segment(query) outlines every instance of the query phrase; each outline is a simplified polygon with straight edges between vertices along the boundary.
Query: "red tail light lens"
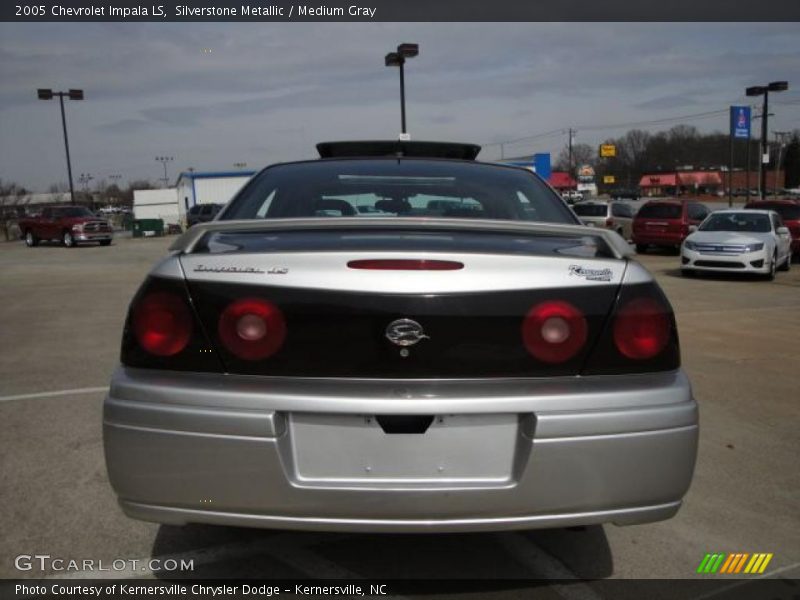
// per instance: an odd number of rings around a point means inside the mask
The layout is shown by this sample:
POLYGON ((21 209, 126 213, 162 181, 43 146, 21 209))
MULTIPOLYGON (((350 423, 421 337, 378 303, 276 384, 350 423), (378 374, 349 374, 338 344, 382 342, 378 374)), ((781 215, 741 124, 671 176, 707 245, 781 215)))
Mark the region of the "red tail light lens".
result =
POLYGON ((464 267, 463 263, 452 261, 436 260, 414 259, 367 259, 350 261, 346 264, 349 268, 356 269, 391 270, 458 270, 464 267))
POLYGON ((616 347, 625 356, 631 359, 642 360, 653 358, 664 349, 670 339, 670 320, 665 308, 658 302, 650 298, 636 298, 627 303, 619 310, 615 320, 613 334, 616 347))
POLYGON ((261 360, 274 355, 284 343, 287 331, 284 315, 277 306, 270 302, 259 298, 247 298, 232 302, 223 312, 219 319, 218 332, 223 345, 234 355, 244 360, 261 360))
POLYGON ((149 353, 159 356, 172 356, 182 351, 187 345, 190 339, 192 331, 192 318, 189 308, 181 297, 175 294, 167 292, 155 292, 147 295, 138 303, 133 312, 132 321, 134 334, 140 346, 149 353))
POLYGON ((522 330, 523 343, 530 354, 541 361, 552 364, 565 362, 576 355, 583 347, 587 338, 587 324, 584 316, 575 306, 563 301, 545 301, 531 308, 523 321, 522 330))

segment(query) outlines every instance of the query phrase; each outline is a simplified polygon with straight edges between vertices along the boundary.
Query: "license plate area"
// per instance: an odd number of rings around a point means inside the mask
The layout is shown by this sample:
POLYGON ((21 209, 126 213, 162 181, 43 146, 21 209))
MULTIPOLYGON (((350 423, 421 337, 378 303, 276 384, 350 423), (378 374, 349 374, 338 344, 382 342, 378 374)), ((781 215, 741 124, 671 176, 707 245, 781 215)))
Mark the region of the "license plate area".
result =
POLYGON ((288 419, 291 470, 295 483, 308 486, 361 486, 366 487, 385 485, 418 487, 456 485, 477 486, 507 486, 513 484, 530 447, 523 434, 525 419, 516 414, 435 415, 424 433, 387 433, 374 415, 357 415, 292 413, 288 419))

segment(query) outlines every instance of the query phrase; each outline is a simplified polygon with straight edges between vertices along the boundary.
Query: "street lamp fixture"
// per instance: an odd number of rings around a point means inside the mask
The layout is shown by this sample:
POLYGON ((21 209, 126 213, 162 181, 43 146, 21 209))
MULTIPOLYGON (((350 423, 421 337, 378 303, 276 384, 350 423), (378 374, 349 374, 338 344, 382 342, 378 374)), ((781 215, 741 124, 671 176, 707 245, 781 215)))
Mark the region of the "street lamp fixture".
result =
POLYGON ((79 181, 84 188, 84 192, 88 193, 89 189, 89 182, 95 178, 92 175, 87 173, 81 173, 79 177, 79 181))
POLYGON ((155 160, 162 163, 164 168, 164 176, 163 180, 165 187, 168 187, 168 183, 169 181, 167 171, 167 163, 173 161, 175 157, 169 156, 159 156, 155 158, 155 160))
POLYGON ((401 121, 402 137, 405 138, 407 133, 406 126, 405 98, 404 75, 404 66, 406 59, 416 57, 419 53, 419 44, 403 43, 397 46, 396 52, 390 52, 385 57, 385 66, 390 67, 399 67, 400 81, 401 109, 401 121))
POLYGON ((66 92, 60 91, 55 93, 52 89, 42 88, 37 90, 37 97, 41 100, 51 100, 55 96, 59 97, 62 120, 62 125, 64 137, 66 153, 70 191, 71 204, 75 204, 74 188, 72 175, 67 132, 63 98, 66 96, 72 100, 84 100, 84 90, 76 89, 71 89, 66 92))
POLYGON ((759 162, 760 178, 760 191, 762 200, 766 199, 766 178, 767 172, 766 165, 769 161, 768 130, 768 118, 770 114, 768 111, 768 104, 769 92, 779 92, 788 90, 788 81, 775 81, 763 86, 753 86, 746 88, 746 96, 763 96, 761 140, 762 156, 759 162))

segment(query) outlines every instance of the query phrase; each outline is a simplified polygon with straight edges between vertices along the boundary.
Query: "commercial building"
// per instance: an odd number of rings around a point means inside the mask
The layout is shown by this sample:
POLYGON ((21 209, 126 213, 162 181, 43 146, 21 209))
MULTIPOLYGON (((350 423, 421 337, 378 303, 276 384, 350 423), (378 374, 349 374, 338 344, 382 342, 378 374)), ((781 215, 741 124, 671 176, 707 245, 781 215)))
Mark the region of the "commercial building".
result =
POLYGON ((240 171, 206 172, 185 171, 180 173, 176 184, 177 196, 181 214, 185 215, 188 210, 195 205, 212 203, 225 204, 234 196, 255 173, 255 171, 240 171))
MULTIPOLYGON (((662 196, 682 196, 686 195, 709 196, 719 196, 727 193, 729 172, 725 170, 696 171, 680 171, 645 174, 641 178, 639 185, 642 195, 647 197, 662 196)), ((784 171, 778 172, 776 185, 776 173, 770 169, 767 173, 767 189, 771 191, 777 187, 779 190, 784 187, 784 171)), ((744 171, 733 171, 731 175, 732 181, 731 186, 734 190, 747 188, 748 174, 744 171)), ((759 184, 759 176, 757 172, 750 172, 749 177, 749 185, 751 189, 756 189, 759 184)))

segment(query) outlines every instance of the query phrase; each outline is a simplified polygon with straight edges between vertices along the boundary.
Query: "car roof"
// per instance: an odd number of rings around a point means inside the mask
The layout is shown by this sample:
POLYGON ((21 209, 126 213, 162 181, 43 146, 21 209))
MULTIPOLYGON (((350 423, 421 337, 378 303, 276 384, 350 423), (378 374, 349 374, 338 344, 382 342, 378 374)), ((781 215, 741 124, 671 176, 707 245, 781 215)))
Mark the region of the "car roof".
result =
POLYGON ((730 208, 726 209, 714 210, 712 214, 733 214, 737 213, 756 214, 774 214, 775 211, 767 209, 735 209, 730 208))

